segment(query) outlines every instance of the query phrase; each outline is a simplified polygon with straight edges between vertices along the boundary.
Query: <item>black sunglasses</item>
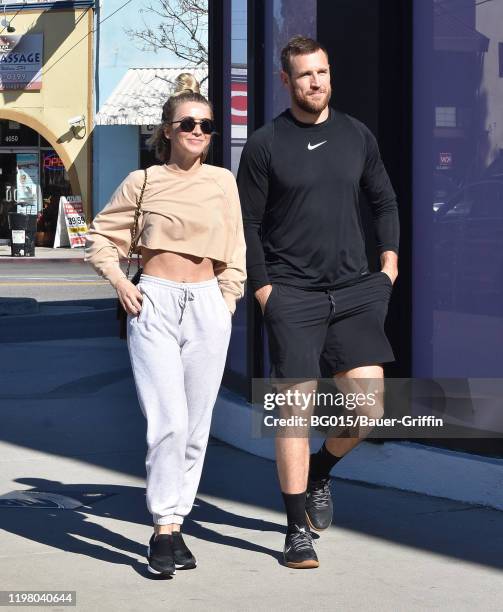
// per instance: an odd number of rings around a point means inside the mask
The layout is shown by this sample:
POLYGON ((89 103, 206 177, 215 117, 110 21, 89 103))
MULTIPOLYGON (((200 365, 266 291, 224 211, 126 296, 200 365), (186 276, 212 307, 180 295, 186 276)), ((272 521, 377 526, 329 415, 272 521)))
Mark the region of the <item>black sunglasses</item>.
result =
POLYGON ((180 130, 184 132, 192 132, 196 125, 200 125, 201 130, 204 134, 208 135, 214 133, 214 122, 209 119, 196 120, 192 117, 185 117, 181 120, 171 122, 171 125, 178 123, 180 124, 180 130))

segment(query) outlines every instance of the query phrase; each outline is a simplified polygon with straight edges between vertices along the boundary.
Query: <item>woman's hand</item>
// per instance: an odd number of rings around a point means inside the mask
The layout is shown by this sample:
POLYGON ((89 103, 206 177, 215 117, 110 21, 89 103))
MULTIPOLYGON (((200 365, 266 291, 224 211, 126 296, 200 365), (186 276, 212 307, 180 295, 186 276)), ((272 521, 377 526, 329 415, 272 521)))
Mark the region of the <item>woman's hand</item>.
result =
POLYGON ((132 315, 137 315, 140 313, 142 306, 143 296, 137 287, 127 279, 121 279, 116 285, 116 289, 118 297, 122 305, 126 312, 132 315))

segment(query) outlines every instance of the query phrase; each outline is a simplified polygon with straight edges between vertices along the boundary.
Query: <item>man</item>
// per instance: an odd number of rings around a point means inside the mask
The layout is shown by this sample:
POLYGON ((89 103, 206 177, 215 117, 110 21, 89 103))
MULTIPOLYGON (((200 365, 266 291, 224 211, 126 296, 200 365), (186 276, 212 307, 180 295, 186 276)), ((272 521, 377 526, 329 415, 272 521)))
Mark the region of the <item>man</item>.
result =
MULTIPOLYGON (((281 78, 291 97, 291 107, 252 135, 243 150, 238 179, 247 246, 248 281, 262 309, 269 340, 271 375, 275 378, 293 378, 314 381, 320 377, 320 360, 337 380, 337 385, 347 391, 364 378, 383 383, 382 363, 395 360, 384 330, 384 322, 393 284, 397 276, 399 226, 396 197, 382 163, 375 138, 361 122, 328 106, 331 95, 330 72, 327 52, 317 41, 296 35, 283 50, 281 78), (369 273, 358 205, 359 188, 364 190, 371 206, 381 264, 381 272, 369 273)), ((279 479, 287 515, 288 527, 284 551, 285 565, 296 568, 317 567, 319 563, 313 546, 310 528, 320 531, 328 527, 332 519, 332 503, 328 475, 337 462, 359 442, 359 438, 329 437, 318 452, 309 456, 309 438, 276 436, 276 453, 279 479)), ((312 390, 310 383, 296 387, 312 390)))

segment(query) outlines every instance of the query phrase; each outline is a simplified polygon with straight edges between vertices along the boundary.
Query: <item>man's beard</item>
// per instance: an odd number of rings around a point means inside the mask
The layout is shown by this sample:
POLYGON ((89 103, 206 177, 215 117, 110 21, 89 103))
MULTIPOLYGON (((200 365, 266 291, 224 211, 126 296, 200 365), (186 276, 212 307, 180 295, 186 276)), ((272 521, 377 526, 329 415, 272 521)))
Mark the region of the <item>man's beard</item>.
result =
POLYGON ((327 88, 325 94, 323 97, 317 100, 313 99, 311 94, 301 98, 293 88, 292 95, 298 107, 304 111, 311 114, 317 114, 324 110, 328 104, 331 96, 331 89, 327 88))

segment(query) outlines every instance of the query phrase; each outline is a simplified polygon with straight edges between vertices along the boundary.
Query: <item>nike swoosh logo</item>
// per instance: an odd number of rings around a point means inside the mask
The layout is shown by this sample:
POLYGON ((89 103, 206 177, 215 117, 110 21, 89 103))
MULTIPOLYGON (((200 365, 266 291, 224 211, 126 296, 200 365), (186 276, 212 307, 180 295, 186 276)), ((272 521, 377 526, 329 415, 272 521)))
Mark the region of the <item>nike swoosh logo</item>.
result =
POLYGON ((328 141, 325 141, 312 145, 309 143, 308 144, 308 150, 313 150, 326 143, 328 141))

